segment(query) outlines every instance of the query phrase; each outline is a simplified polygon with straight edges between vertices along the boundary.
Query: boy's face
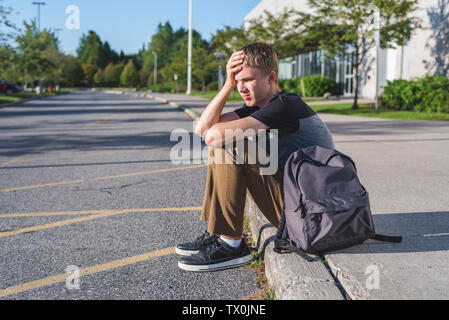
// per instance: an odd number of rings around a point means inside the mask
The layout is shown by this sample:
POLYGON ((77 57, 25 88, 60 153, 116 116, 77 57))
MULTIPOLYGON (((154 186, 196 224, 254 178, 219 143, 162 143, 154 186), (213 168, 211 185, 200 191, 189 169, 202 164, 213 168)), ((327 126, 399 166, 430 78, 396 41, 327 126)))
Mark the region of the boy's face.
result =
POLYGON ((235 79, 237 82, 237 88, 245 103, 249 107, 262 106, 268 102, 266 100, 268 95, 270 94, 271 86, 273 82, 271 74, 265 76, 259 68, 255 67, 251 67, 247 65, 243 65, 242 70, 235 75, 235 79))

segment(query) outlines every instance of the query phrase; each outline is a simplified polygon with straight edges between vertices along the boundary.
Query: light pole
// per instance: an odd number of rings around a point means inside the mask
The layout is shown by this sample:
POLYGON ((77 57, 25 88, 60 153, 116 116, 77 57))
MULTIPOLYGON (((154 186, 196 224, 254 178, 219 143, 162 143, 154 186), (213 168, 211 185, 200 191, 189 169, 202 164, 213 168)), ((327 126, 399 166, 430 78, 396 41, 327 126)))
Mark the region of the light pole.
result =
POLYGON ((189 0, 189 19, 188 40, 188 58, 187 79, 187 90, 186 94, 189 95, 191 94, 191 87, 192 67, 192 17, 192 0, 189 0))
POLYGON ((45 5, 47 3, 43 2, 34 2, 31 4, 36 5, 37 5, 38 11, 38 30, 40 33, 40 7, 41 5, 45 5))
POLYGON ((380 11, 378 7, 375 12, 375 27, 376 31, 375 32, 376 52, 376 102, 375 104, 376 112, 378 112, 379 102, 379 89, 380 91, 379 85, 380 79, 379 75, 379 71, 380 63, 379 65, 380 47, 380 11))
POLYGON ((380 52, 380 28, 381 20, 380 11, 379 7, 378 7, 374 5, 370 5, 367 10, 374 11, 374 22, 375 36, 376 58, 376 78, 375 99, 375 107, 376 113, 378 112, 379 102, 379 85, 380 81, 379 72, 380 66, 379 62, 380 52))
POLYGON ((154 56, 154 84, 157 84, 157 52, 154 51, 152 52, 154 56))
MULTIPOLYGON (((47 4, 44 2, 32 2, 33 5, 37 5, 38 11, 38 32, 40 32, 40 6, 47 4)), ((39 83, 37 91, 38 94, 41 94, 42 90, 42 87, 41 78, 39 75, 39 83)))
POLYGON ((218 73, 218 90, 220 90, 222 88, 224 80, 223 77, 222 66, 222 62, 225 60, 226 56, 224 53, 220 52, 215 52, 215 57, 219 60, 218 73))

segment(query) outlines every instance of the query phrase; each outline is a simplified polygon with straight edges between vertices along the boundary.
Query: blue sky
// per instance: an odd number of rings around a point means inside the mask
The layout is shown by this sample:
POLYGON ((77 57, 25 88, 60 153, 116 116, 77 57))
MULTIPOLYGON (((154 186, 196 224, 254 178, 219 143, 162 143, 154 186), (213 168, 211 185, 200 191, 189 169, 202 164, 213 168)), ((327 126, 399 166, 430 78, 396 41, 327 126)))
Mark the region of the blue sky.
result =
MULTIPOLYGON (((118 52, 122 49, 126 54, 137 53, 144 43, 148 43, 156 31, 158 23, 169 21, 174 30, 183 27, 187 29, 188 25, 188 0, 128 0, 124 1, 116 0, 38 0, 46 3, 41 9, 41 28, 61 28, 59 35, 62 51, 75 55, 81 35, 91 30, 95 30, 103 41, 108 41, 112 48, 118 52), (66 28, 66 8, 70 5, 78 6, 80 13, 80 30, 71 30, 66 28)), ((193 28, 200 32, 203 38, 209 41, 213 33, 218 29, 226 25, 239 28, 242 24, 244 16, 250 12, 261 0, 193 0, 193 28)), ((12 7, 15 12, 8 17, 19 27, 23 27, 23 21, 30 21, 37 16, 37 6, 31 4, 34 0, 3 0, 2 5, 12 7)))

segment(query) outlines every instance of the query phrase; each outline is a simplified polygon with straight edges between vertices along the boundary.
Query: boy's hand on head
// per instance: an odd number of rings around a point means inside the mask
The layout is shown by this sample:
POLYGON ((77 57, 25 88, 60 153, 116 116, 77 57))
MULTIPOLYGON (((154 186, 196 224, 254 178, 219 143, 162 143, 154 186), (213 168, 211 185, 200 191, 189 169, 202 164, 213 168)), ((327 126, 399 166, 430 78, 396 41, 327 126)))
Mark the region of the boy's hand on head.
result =
POLYGON ((233 53, 228 61, 226 69, 227 71, 226 85, 233 89, 234 89, 237 84, 237 82, 235 79, 235 75, 239 72, 241 71, 244 58, 244 54, 243 50, 241 50, 233 53))

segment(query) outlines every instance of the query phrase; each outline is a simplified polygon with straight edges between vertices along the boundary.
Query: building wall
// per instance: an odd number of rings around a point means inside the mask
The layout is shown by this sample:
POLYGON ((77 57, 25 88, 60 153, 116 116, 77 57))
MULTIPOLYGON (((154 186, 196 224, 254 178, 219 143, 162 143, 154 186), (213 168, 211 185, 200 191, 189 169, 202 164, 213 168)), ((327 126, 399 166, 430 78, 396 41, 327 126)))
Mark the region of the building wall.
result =
MULTIPOLYGON (((392 49, 380 50, 379 59, 379 79, 380 93, 388 80, 403 79, 411 80, 428 75, 441 74, 449 77, 449 0, 419 0, 419 8, 414 14, 422 20, 423 29, 415 31, 409 43, 405 46, 392 49)), ((263 14, 264 10, 268 10, 272 13, 282 12, 286 8, 293 8, 300 11, 306 12, 310 11, 307 4, 307 0, 262 0, 254 9, 245 16, 244 23, 263 14)), ((374 98, 376 90, 376 50, 372 49, 368 54, 363 66, 363 70, 360 79, 360 96, 367 98, 374 98)), ((282 64, 282 73, 293 75, 288 66, 282 64)))
MULTIPOLYGON (((448 76, 447 70, 449 65, 448 61, 439 66, 437 62, 439 56, 448 56, 448 50, 443 47, 438 45, 435 37, 438 32, 449 36, 449 0, 421 0, 419 3, 419 9, 415 12, 415 16, 421 19, 422 29, 416 30, 407 45, 381 51, 379 76, 380 76, 379 90, 381 93, 388 80, 391 81, 398 79, 412 80, 429 75, 442 74, 448 76)), ((369 70, 365 76, 361 79, 361 88, 360 92, 361 96, 368 98, 374 98, 376 86, 375 83, 375 57, 376 53, 374 49, 369 52, 366 65, 369 70)))
POLYGON ((249 20, 258 18, 259 16, 263 15, 265 9, 269 11, 269 12, 273 14, 282 12, 285 8, 292 8, 296 10, 306 12, 310 11, 307 4, 307 0, 261 0, 258 5, 244 17, 244 26, 249 20))

